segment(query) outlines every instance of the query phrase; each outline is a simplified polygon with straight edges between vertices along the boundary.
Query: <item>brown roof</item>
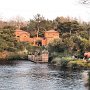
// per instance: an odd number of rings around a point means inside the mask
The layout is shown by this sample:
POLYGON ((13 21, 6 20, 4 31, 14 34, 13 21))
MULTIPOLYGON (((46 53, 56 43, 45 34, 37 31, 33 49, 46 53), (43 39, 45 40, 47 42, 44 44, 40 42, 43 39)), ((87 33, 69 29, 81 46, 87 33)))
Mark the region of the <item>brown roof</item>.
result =
POLYGON ((22 30, 17 29, 16 32, 23 33, 24 33, 31 34, 27 32, 22 30))
POLYGON ((57 31, 56 31, 52 29, 53 30, 45 31, 48 32, 59 32, 57 31))
POLYGON ((24 32, 28 33, 28 32, 21 30, 17 29, 16 32, 24 32))

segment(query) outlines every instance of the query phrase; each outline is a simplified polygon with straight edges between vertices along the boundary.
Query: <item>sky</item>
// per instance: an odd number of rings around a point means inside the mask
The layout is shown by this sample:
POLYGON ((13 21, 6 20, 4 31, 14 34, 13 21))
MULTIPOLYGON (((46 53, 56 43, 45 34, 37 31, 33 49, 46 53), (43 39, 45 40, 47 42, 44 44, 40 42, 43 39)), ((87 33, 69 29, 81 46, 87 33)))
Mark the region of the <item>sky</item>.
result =
POLYGON ((9 20, 17 16, 20 16, 24 18, 24 20, 26 20, 33 19, 33 15, 34 17, 37 13, 43 16, 47 19, 51 19, 52 20, 56 18, 57 17, 58 17, 62 16, 67 17, 67 16, 75 18, 75 17, 82 21, 82 20, 85 21, 90 21, 90 7, 82 6, 84 5, 79 4, 79 2, 78 2, 79 0, 0 0, 0 19, 7 20, 9 20))

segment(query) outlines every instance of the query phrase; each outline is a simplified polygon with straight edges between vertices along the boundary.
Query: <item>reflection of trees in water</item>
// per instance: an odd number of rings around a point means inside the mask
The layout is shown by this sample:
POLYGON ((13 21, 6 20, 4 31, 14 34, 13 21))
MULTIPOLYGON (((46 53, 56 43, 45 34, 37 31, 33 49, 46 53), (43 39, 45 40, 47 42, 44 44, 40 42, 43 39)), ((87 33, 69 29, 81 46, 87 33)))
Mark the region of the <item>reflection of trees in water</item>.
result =
POLYGON ((12 66, 16 65, 16 62, 12 60, 11 61, 9 60, 4 60, 2 61, 1 59, 0 64, 1 65, 8 65, 12 66))
MULTIPOLYGON (((73 90, 73 89, 79 90, 81 85, 82 86, 81 80, 83 79, 81 77, 82 77, 82 74, 81 75, 82 71, 78 71, 77 69, 75 72, 74 70, 66 70, 66 69, 60 69, 60 68, 56 68, 54 67, 54 69, 53 69, 53 67, 49 68, 49 69, 55 70, 56 72, 52 72, 52 73, 50 73, 50 76, 57 80, 56 82, 56 85, 58 85, 58 86, 62 86, 63 88, 67 88, 67 90, 71 90, 72 89, 73 90)), ((83 90, 83 88, 81 88, 83 90)), ((50 67, 50 66, 49 66, 50 67)))
POLYGON ((86 72, 83 72, 83 79, 85 84, 84 84, 87 89, 88 87, 88 90, 90 90, 90 70, 88 73, 88 71, 84 71, 86 72))
POLYGON ((88 87, 89 89, 87 90, 90 90, 90 72, 88 72, 88 87))
MULTIPOLYGON (((55 77, 61 80, 57 80, 57 83, 59 83, 61 85, 61 81, 65 87, 66 87, 74 88, 77 87, 78 85, 82 85, 83 82, 86 89, 86 90, 90 90, 90 71, 87 71, 87 70, 83 72, 83 70, 67 70, 63 68, 62 70, 60 67, 51 66, 49 65, 48 67, 49 67, 49 69, 57 71, 57 73, 55 72, 51 74, 52 75, 52 77, 55 77), (81 82, 81 81, 83 81, 81 82), (83 73, 82 72, 83 72, 83 73), (83 80, 82 80, 83 79, 83 80)), ((79 90, 78 88, 77 90, 79 90)), ((82 90, 83 90, 83 87, 82 90)))

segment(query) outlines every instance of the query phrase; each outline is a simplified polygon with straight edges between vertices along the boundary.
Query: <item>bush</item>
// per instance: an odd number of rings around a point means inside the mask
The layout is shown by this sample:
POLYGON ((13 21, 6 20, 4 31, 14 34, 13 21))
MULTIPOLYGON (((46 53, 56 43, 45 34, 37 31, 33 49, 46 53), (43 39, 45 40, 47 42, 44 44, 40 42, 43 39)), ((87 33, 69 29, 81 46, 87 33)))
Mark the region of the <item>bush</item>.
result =
POLYGON ((87 68, 88 66, 87 62, 85 62, 82 60, 73 60, 75 61, 70 61, 68 64, 69 67, 73 69, 80 68, 87 68))
POLYGON ((62 68, 67 67, 69 61, 59 57, 54 58, 51 62, 53 64, 57 66, 64 67, 62 68))
POLYGON ((66 48, 66 46, 62 41, 61 39, 54 39, 53 41, 48 44, 48 49, 50 53, 53 52, 62 52, 63 53, 66 48))
POLYGON ((62 67, 62 68, 66 68, 77 69, 90 68, 90 63, 84 61, 80 59, 73 59, 70 57, 65 57, 59 58, 61 57, 56 57, 52 59, 51 64, 62 67))
POLYGON ((26 54, 22 52, 23 53, 13 52, 9 52, 9 54, 7 58, 9 60, 18 60, 27 59, 27 54, 26 54))
POLYGON ((69 56, 71 57, 62 57, 62 59, 69 61, 75 60, 71 58, 73 57, 69 56))
POLYGON ((66 68, 68 66, 68 62, 70 61, 63 59, 61 61, 61 67, 66 68))
POLYGON ((51 63, 55 65, 60 65, 61 58, 57 57, 56 57, 52 59, 51 63))
POLYGON ((72 69, 76 69, 80 67, 79 66, 74 60, 74 62, 70 62, 68 63, 68 67, 72 69))

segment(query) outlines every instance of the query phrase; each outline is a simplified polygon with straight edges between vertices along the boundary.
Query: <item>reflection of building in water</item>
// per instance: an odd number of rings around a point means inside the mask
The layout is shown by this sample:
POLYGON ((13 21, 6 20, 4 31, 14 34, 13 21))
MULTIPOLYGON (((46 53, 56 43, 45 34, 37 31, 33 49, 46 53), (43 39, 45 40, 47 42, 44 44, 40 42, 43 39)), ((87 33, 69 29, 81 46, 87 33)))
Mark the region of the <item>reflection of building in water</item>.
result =
POLYGON ((53 40, 57 38, 59 38, 59 32, 58 32, 54 30, 45 31, 44 33, 44 37, 35 37, 31 38, 30 35, 31 34, 27 32, 22 30, 16 30, 15 32, 16 38, 18 41, 25 42, 30 42, 32 45, 37 46, 44 46, 48 44, 53 40))

